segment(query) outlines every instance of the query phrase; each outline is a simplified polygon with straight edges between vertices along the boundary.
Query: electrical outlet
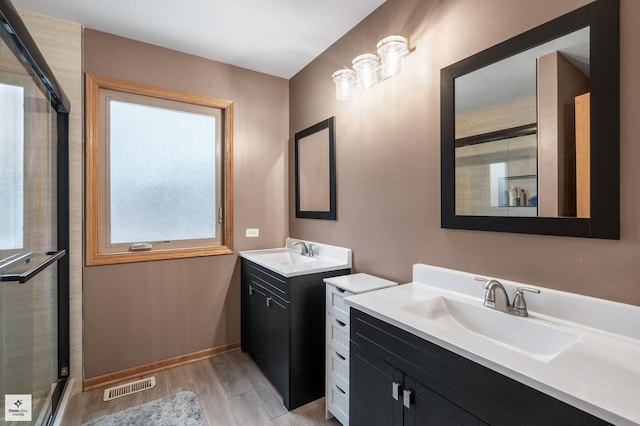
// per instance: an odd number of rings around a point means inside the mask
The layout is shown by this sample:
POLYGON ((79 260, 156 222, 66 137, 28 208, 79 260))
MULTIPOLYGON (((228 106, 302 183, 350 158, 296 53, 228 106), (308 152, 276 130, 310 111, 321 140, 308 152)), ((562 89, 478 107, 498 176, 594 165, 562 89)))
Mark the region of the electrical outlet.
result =
POLYGON ((259 229, 257 228, 246 228, 246 237, 259 237, 259 229))

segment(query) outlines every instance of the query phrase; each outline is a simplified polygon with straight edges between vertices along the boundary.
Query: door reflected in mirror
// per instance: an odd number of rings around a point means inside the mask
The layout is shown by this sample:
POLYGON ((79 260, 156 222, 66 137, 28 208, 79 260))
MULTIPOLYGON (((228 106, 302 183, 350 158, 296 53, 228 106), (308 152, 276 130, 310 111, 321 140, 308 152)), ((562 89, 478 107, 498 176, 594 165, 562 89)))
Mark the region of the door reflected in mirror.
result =
POLYGON ((575 115, 582 110, 575 105, 590 91, 590 28, 586 27, 463 75, 455 79, 455 149, 456 215, 575 217, 589 217, 589 161, 588 152, 576 157, 589 143, 587 135, 577 130, 580 126, 589 128, 588 114, 575 115))
POLYGON ((295 134, 295 163, 296 217, 301 218, 327 219, 336 220, 335 160, 334 116, 295 134))

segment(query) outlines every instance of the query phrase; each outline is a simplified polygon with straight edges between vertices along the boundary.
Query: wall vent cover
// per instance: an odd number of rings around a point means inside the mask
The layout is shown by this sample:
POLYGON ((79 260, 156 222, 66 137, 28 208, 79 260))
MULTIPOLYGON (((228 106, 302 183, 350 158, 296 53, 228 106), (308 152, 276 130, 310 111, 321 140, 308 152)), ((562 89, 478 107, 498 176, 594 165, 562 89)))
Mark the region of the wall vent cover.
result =
POLYGON ((110 388, 105 390, 103 396, 103 401, 107 401, 131 394, 150 389, 156 386, 156 382, 155 375, 151 377, 127 383, 110 388))

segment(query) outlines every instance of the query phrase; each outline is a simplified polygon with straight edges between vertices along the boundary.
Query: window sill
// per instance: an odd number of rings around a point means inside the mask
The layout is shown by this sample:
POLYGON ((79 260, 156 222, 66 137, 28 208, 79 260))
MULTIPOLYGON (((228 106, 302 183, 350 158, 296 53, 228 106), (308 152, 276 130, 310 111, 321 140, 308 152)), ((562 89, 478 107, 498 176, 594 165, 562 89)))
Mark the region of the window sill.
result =
POLYGON ((216 247, 207 247, 184 249, 173 249, 130 252, 132 251, 113 253, 87 253, 86 266, 90 266, 118 264, 162 260, 187 258, 233 254, 233 250, 226 246, 220 246, 216 247))

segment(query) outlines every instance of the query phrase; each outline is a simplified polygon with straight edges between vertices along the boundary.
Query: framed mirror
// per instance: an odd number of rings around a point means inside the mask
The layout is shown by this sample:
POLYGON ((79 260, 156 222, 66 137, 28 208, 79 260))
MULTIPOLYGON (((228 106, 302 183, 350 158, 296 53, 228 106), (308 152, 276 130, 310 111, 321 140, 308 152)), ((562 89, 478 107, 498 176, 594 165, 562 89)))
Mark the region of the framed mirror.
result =
POLYGON ((334 116, 333 116, 295 134, 295 194, 296 218, 306 218, 336 220, 336 177, 334 116))
POLYGON ((441 70, 441 226, 447 228, 614 239, 619 239, 619 8, 618 0, 598 0, 587 5, 456 63, 441 70))

